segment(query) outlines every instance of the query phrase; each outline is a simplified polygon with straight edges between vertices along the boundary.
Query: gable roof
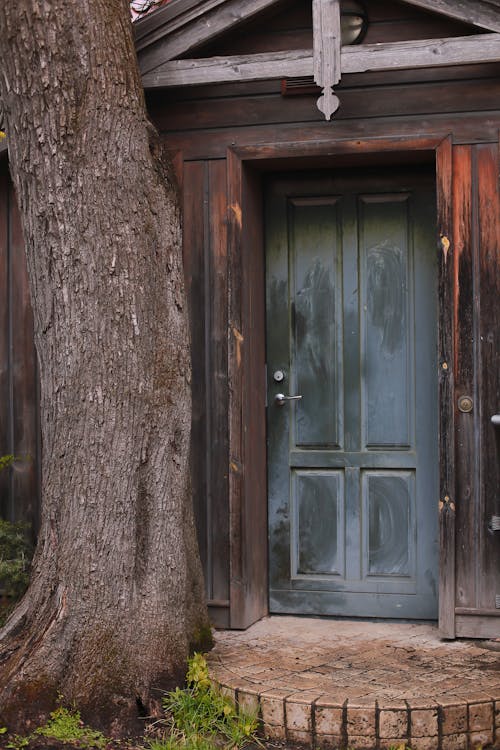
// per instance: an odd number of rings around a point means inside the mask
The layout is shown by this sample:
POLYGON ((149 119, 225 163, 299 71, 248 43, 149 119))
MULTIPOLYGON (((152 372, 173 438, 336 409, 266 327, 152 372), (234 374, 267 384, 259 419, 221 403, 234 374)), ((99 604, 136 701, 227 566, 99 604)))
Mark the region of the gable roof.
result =
MULTIPOLYGON (((134 24, 135 37, 141 71, 144 74, 153 70, 163 63, 189 54, 201 46, 228 32, 267 9, 285 5, 285 0, 172 0, 168 3, 134 24)), ((398 0, 401 2, 466 23, 481 30, 500 33, 500 0, 398 0)))

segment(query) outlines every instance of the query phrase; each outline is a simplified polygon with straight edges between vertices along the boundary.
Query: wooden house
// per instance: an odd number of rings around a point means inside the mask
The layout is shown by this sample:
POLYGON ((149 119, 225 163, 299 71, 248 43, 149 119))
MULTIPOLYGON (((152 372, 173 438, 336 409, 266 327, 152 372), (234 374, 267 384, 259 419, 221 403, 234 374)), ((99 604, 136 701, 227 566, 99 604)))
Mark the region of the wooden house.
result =
MULTIPOLYGON (((491 637, 500 634, 500 569, 499 416, 500 299, 499 239, 500 3, 494 0, 173 0, 136 23, 136 43, 150 115, 169 147, 183 195, 185 269, 191 305, 193 361, 193 485, 200 544, 212 621, 218 626, 243 629, 269 612, 315 615, 438 619, 443 637, 491 637)), ((36 454, 35 370, 19 228, 4 166, 0 220, 0 333, 1 392, 0 431, 9 435, 9 449, 36 454)), ((36 465, 10 483, 10 513, 36 496, 36 465)))

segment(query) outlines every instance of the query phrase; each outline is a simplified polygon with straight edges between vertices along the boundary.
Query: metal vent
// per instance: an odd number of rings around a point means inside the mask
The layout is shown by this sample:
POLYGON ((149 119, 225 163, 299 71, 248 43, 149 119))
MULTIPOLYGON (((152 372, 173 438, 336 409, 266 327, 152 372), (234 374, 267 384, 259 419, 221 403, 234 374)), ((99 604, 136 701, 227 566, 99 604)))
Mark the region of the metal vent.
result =
POLYGON ((497 594, 495 598, 495 607, 498 609, 500 609, 500 594, 497 594))
POLYGON ((500 516, 495 515, 491 517, 490 526, 491 531, 500 531, 500 516))
POLYGON ((305 95, 309 94, 314 95, 319 95, 321 92, 321 88, 316 85, 312 76, 301 76, 303 77, 298 77, 283 79, 281 82, 281 93, 283 96, 300 95, 305 95))

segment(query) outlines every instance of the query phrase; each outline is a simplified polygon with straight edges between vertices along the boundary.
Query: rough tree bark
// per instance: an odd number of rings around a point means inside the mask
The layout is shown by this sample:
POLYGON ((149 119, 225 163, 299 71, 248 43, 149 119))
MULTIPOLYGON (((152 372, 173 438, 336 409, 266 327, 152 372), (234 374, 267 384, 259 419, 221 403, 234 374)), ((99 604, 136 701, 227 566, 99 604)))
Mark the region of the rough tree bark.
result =
POLYGON ((18 0, 0 4, 0 94, 5 111, 11 167, 23 220, 40 368, 43 453, 43 500, 41 529, 29 591, 0 635, 0 722, 14 729, 52 708, 58 692, 78 705, 84 715, 114 734, 132 730, 139 714, 153 710, 155 691, 182 681, 188 649, 209 633, 189 489, 190 367, 187 317, 181 259, 180 220, 174 183, 153 130, 147 120, 129 18, 128 0, 18 0))

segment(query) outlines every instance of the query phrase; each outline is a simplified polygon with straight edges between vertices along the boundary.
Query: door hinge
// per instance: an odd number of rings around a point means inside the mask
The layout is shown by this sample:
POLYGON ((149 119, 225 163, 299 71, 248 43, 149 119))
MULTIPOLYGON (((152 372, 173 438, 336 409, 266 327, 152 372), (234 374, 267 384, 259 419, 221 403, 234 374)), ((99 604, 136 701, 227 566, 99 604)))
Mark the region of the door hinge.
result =
POLYGON ((449 495, 445 495, 442 499, 439 500, 439 511, 442 511, 443 507, 446 506, 450 508, 454 513, 455 509, 455 503, 454 503, 449 495))

